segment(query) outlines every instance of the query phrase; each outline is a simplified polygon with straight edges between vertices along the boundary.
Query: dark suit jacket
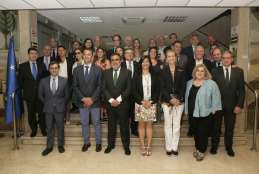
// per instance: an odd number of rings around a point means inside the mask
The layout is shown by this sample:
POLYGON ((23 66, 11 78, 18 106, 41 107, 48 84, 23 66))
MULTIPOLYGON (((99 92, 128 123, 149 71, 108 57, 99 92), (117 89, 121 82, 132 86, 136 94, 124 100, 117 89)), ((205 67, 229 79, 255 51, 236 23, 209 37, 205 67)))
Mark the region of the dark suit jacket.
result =
POLYGON ((106 52, 107 58, 109 60, 110 60, 110 56, 114 53, 114 48, 111 49, 106 52))
POLYGON ((76 53, 72 52, 68 54, 68 58, 73 59, 76 63, 77 60, 74 54, 76 53))
POLYGON ((130 108, 130 104, 129 97, 131 93, 131 71, 121 67, 119 75, 116 86, 114 86, 113 79, 113 68, 103 71, 102 84, 101 89, 102 87, 102 92, 104 96, 103 107, 107 109, 111 109, 113 108, 109 102, 109 101, 111 98, 116 99, 121 95, 122 100, 119 106, 116 107, 116 109, 128 109, 130 108))
MULTIPOLYGON (((194 69, 196 65, 196 61, 194 58, 193 60, 189 60, 187 63, 186 68, 186 79, 187 81, 193 78, 192 75, 193 69, 194 69)), ((210 72, 211 72, 212 66, 212 65, 211 61, 203 58, 203 64, 205 64, 205 65, 209 71, 210 72)))
POLYGON ((170 103, 171 98, 170 94, 176 94, 178 95, 177 98, 180 102, 184 102, 185 97, 186 85, 186 78, 185 71, 182 67, 178 66, 176 66, 174 76, 174 81, 173 81, 171 72, 169 66, 167 66, 161 71, 160 80, 160 84, 162 95, 161 101, 163 102, 170 103))
POLYGON ((101 107, 102 102, 101 99, 101 85, 102 75, 102 71, 101 67, 94 65, 96 64, 91 64, 91 68, 89 73, 87 83, 86 82, 84 72, 84 66, 85 65, 76 67, 73 72, 73 88, 77 97, 77 106, 80 108, 84 108, 84 102, 82 102, 82 99, 85 97, 91 97, 93 100, 94 101, 92 105, 91 104, 91 108, 96 108, 101 107))
POLYGON ((57 112, 66 112, 66 102, 69 100, 70 96, 70 88, 67 79, 60 76, 58 76, 58 87, 54 96, 53 94, 50 87, 50 76, 47 77, 42 79, 39 85, 39 97, 42 101, 44 104, 43 112, 46 113, 53 113, 54 111, 54 104, 55 102, 55 107, 57 112))
MULTIPOLYGON (((38 57, 37 60, 35 61, 40 62, 45 64, 45 62, 44 62, 44 56, 38 57)), ((56 61, 56 59, 52 57, 50 57, 50 62, 49 63, 52 61, 56 61)), ((50 72, 47 70, 47 76, 49 76, 50 75, 50 72)), ((47 68, 46 68, 47 69, 47 68)))
POLYGON ((184 48, 183 50, 183 54, 187 56, 189 61, 194 59, 194 51, 192 47, 192 45, 189 46, 184 48))
MULTIPOLYGON (((132 92, 135 99, 135 102, 141 105, 141 101, 143 101, 143 96, 144 92, 143 91, 142 74, 136 73, 133 78, 132 85, 132 92)), ((158 96, 160 92, 159 76, 154 72, 152 72, 151 75, 151 102, 152 100, 155 104, 157 102, 158 98, 158 96)))
MULTIPOLYGON (((164 55, 166 55, 166 51, 172 49, 171 46, 171 44, 165 48, 164 49, 163 53, 164 51, 164 55)), ((183 49, 182 47, 180 54, 183 54, 183 49)))
MULTIPOLYGON (((138 67, 139 63, 135 61, 133 61, 134 67, 134 71, 132 77, 134 77, 134 75, 138 73, 138 67)), ((126 61, 125 61, 121 63, 121 67, 124 68, 128 69, 127 68, 126 61)))
POLYGON ((72 68, 73 64, 75 63, 74 59, 72 59, 68 57, 66 58, 67 64, 67 71, 69 84, 72 85, 73 81, 72 68))
POLYGON ((231 68, 231 72, 229 86, 227 87, 223 69, 223 67, 216 67, 218 68, 213 68, 211 73, 212 75, 212 80, 214 80, 217 84, 221 93, 222 107, 226 106, 226 109, 231 112, 233 112, 235 107, 237 106, 241 108, 243 108, 245 97, 245 89, 244 78, 244 74, 242 69, 237 67, 235 68, 231 68))
POLYGON ((32 74, 29 61, 19 65, 18 74, 18 81, 20 85, 23 90, 23 99, 26 101, 34 101, 36 96, 37 94, 38 96, 38 87, 41 80, 43 78, 47 76, 47 72, 45 64, 40 62, 37 62, 37 74, 36 81, 34 78, 32 74))

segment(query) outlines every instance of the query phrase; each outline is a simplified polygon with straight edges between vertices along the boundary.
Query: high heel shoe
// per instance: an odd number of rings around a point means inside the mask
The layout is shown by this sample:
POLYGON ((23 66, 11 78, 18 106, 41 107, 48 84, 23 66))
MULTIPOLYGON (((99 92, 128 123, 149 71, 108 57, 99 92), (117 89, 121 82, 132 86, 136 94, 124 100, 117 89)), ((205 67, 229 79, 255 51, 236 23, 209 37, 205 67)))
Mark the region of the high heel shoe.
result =
POLYGON ((146 148, 151 150, 149 151, 147 151, 147 156, 151 156, 152 155, 151 148, 152 147, 148 147, 146 148))
POLYGON ((145 156, 147 153, 145 149, 146 149, 146 147, 141 147, 141 150, 140 154, 143 156, 145 156), (144 148, 144 151, 141 151, 143 150, 144 148))

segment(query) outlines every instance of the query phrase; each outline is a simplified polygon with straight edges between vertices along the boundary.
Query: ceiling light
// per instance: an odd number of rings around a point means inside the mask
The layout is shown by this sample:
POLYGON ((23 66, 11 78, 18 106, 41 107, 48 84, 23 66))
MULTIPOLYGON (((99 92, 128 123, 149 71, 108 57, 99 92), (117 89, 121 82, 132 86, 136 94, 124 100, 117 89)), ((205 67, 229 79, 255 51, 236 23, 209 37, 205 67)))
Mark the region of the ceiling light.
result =
POLYGON ((189 16, 166 16, 163 21, 164 22, 181 22, 185 21, 188 17, 189 16))
POLYGON ((85 23, 103 23, 102 19, 99 17, 78 17, 85 23))

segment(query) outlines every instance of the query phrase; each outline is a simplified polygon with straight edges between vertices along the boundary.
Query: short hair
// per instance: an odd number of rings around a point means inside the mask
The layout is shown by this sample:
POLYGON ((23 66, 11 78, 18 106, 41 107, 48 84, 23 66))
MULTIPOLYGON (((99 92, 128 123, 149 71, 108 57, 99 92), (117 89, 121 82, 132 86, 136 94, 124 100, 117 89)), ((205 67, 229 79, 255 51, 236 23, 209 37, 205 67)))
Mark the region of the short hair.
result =
POLYGON ((53 38, 57 41, 58 40, 54 37, 52 35, 49 39, 53 38))
POLYGON ((37 51, 37 52, 39 51, 35 48, 32 47, 28 49, 28 54, 29 54, 31 50, 37 51))
POLYGON ((63 45, 59 45, 57 48, 58 51, 58 48, 62 48, 66 50, 65 46, 63 45))
POLYGON ((155 58, 158 63, 159 58, 158 60, 158 48, 156 47, 151 47, 150 49, 149 47, 148 55, 150 55, 151 50, 154 49, 156 50, 156 58, 155 58))
POLYGON ((80 47, 81 45, 82 44, 78 41, 76 40, 72 42, 72 46, 76 41, 79 45, 80 47))
POLYGON ((210 45, 210 49, 212 46, 216 46, 218 49, 218 45, 217 44, 214 44, 210 45))
POLYGON ((149 72, 152 73, 153 72, 153 68, 152 63, 150 57, 146 55, 147 56, 142 56, 140 59, 138 66, 138 73, 141 74, 142 74, 142 64, 145 59, 148 59, 150 64, 149 68, 149 72))
POLYGON ((114 37, 117 37, 115 36, 119 37, 119 40, 122 41, 121 38, 121 36, 119 35, 114 35, 112 38, 113 42, 114 41, 114 37))
POLYGON ((125 51, 129 50, 133 51, 134 54, 134 50, 131 48, 126 48, 124 52, 127 52, 125 51))
POLYGON ((180 43, 182 45, 181 41, 178 41, 178 40, 174 42, 173 41, 172 46, 175 46, 176 43, 180 43))
POLYGON ((169 36, 169 39, 171 39, 171 36, 174 35, 175 35, 177 39, 177 35, 175 33, 171 33, 169 36))
POLYGON ((195 52, 197 48, 200 47, 204 50, 202 51, 205 52, 203 46, 199 45, 197 45, 195 49, 195 52))
POLYGON ((220 50, 221 55, 223 55, 223 53, 221 49, 217 48, 213 50, 213 54, 215 50, 220 50))
POLYGON ((60 67, 60 66, 58 62, 59 61, 51 61, 49 64, 49 68, 50 70, 50 65, 52 65, 57 64, 59 69, 60 67))
POLYGON ((199 64, 196 66, 195 67, 193 70, 192 75, 193 79, 196 79, 195 74, 199 67, 203 67, 205 71, 205 75, 204 79, 212 79, 212 77, 210 73, 205 65, 206 64, 199 64))
POLYGON ((230 57, 233 58, 233 53, 231 51, 227 50, 225 50, 222 54, 223 57, 223 54, 228 53, 232 56, 230 57))
POLYGON ((82 52, 83 53, 85 51, 91 51, 92 52, 92 56, 94 51, 92 50, 94 49, 88 48, 84 48, 82 52))
POLYGON ((194 36, 195 36, 198 37, 199 40, 199 37, 199 36, 194 34, 195 35, 192 35, 190 39, 191 41, 194 36))
POLYGON ((121 56, 117 53, 113 53, 112 55, 111 53, 110 60, 113 56, 117 56, 115 55, 119 56, 119 57, 121 61, 121 56))

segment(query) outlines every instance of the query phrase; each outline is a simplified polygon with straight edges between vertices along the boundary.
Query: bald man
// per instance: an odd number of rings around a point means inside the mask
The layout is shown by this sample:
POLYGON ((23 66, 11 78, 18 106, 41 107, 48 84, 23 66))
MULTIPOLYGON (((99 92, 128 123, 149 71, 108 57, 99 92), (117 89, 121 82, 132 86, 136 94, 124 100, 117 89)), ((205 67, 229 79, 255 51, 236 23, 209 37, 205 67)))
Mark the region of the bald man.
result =
POLYGON ((165 44, 165 40, 164 36, 159 36, 158 39, 158 46, 159 50, 165 51, 163 50, 166 48, 165 44))
POLYGON ((42 50, 44 56, 40 57, 38 57, 36 61, 39 62, 44 63, 46 66, 47 72, 47 76, 51 75, 50 74, 49 70, 48 72, 49 64, 51 61, 56 61, 56 59, 50 56, 51 54, 51 47, 49 45, 45 45, 42 50))
MULTIPOLYGON (((208 46, 205 50, 204 49, 205 53, 204 57, 206 58, 211 56, 210 50, 210 46, 212 46, 214 44, 216 44, 216 39, 213 35, 209 35, 211 36, 208 36, 208 41, 207 39, 209 46, 209 48, 208 46)), ((218 47, 223 53, 224 49, 223 47, 222 47, 218 47)))
POLYGON ((97 48, 101 46, 102 42, 100 37, 98 36, 96 36, 94 42, 94 50, 95 52, 97 48))
POLYGON ((127 36, 125 39, 125 43, 126 43, 125 49, 130 48, 132 48, 132 37, 131 36, 127 36))

